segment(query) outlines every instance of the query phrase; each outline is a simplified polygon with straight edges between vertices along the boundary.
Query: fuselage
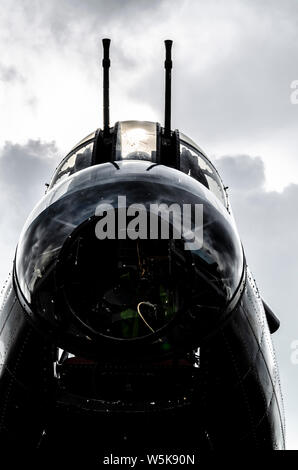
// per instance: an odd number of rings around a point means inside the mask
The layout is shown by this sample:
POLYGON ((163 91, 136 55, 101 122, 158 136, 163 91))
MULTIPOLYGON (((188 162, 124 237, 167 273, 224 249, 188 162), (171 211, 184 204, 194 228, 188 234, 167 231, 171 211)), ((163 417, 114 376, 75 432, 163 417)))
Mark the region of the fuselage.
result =
POLYGON ((170 448, 228 449, 235 446, 245 449, 283 449, 285 444, 283 407, 277 365, 268 322, 273 332, 272 317, 264 305, 247 264, 223 183, 213 164, 195 143, 177 131, 166 137, 158 123, 126 121, 116 124, 107 135, 98 130, 79 143, 63 160, 56 170, 47 193, 29 216, 19 240, 12 274, 3 293, 0 317, 0 436, 9 444, 18 442, 30 447, 59 445, 73 449, 74 443, 95 453, 120 444, 170 448))

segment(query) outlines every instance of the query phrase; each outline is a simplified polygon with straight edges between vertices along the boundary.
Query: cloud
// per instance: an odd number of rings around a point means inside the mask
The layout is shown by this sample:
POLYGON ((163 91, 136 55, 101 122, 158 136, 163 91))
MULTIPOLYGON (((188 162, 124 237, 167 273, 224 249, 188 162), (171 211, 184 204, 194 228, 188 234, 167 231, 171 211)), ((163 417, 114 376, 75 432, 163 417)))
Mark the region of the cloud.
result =
POLYGON ((290 423, 290 433, 288 433, 288 445, 292 448, 297 448, 297 434, 294 424, 298 422, 297 396, 298 384, 298 366, 291 363, 291 341, 298 339, 298 303, 297 294, 298 260, 297 240, 298 232, 298 219, 296 214, 298 205, 298 184, 290 184, 281 192, 264 190, 265 176, 264 164, 260 157, 251 157, 247 155, 237 155, 235 156, 225 156, 216 160, 216 165, 227 185, 232 208, 244 247, 248 263, 254 274, 262 296, 281 320, 280 330, 273 336, 281 372, 282 386, 285 399, 286 417, 290 423))
POLYGON ((24 82, 25 80, 23 76, 22 76, 14 66, 6 66, 2 64, 0 64, 0 81, 5 82, 17 82, 15 81, 24 82))
POLYGON ((45 143, 38 140, 30 140, 23 145, 6 142, 0 153, 0 234, 1 232, 0 245, 1 260, 0 269, 0 279, 3 281, 11 268, 14 253, 20 232, 26 218, 45 191, 45 182, 48 182, 51 175, 57 163, 58 152, 54 142, 45 143))
MULTIPOLYGON (((22 0, 19 4, 18 12, 15 11, 15 0, 4 0, 6 3, 9 24, 12 25, 16 18, 29 24, 33 30, 39 30, 39 36, 35 38, 35 43, 39 48, 45 40, 56 41, 61 47, 68 47, 70 39, 79 35, 84 34, 87 41, 95 35, 100 36, 102 29, 109 27, 114 29, 116 25, 122 29, 129 28, 130 32, 141 26, 143 22, 150 21, 155 14, 158 16, 157 12, 165 3, 169 4, 169 0, 152 0, 149 2, 146 0, 124 0, 114 0, 110 1, 96 0, 86 0, 83 2, 79 0, 53 0, 45 4, 42 0, 37 0, 33 2, 30 0, 22 0), (15 14, 13 18, 11 14, 13 10, 15 14)), ((81 42, 80 47, 84 48, 84 44, 81 42)), ((30 36, 29 30, 26 35, 30 36)), ((18 37, 15 33, 13 37, 18 37)))
POLYGON ((111 37, 111 122, 127 118, 163 121, 164 85, 163 63, 164 59, 163 40, 169 37, 174 39, 173 56, 173 126, 179 128, 217 155, 232 152, 262 154, 267 170, 266 184, 281 188, 289 181, 298 182, 298 160, 294 157, 298 142, 296 129, 298 107, 290 103, 291 82, 298 78, 297 64, 293 58, 297 56, 298 30, 296 23, 298 4, 290 0, 279 1, 223 0, 198 1, 140 0, 85 0, 54 0, 50 2, 23 0, 3 0, 0 45, 1 61, 12 65, 26 79, 26 86, 5 94, 0 104, 3 109, 9 107, 11 118, 0 120, 2 135, 13 141, 14 125, 18 126, 22 141, 29 136, 46 140, 55 139, 63 150, 74 142, 78 133, 86 134, 101 124, 101 100, 100 39, 105 36, 111 37), (21 125, 26 111, 26 126, 21 125), (19 114, 20 106, 25 110, 19 114), (280 165, 281 154, 284 164, 280 165), (60 119, 56 118, 58 108, 60 119))
POLYGON ((237 190, 243 191, 261 189, 263 188, 265 181, 265 176, 264 163, 260 157, 253 158, 247 155, 241 155, 236 157, 226 156, 221 157, 215 162, 220 173, 222 173, 226 176, 227 184, 231 186, 233 192, 237 190))

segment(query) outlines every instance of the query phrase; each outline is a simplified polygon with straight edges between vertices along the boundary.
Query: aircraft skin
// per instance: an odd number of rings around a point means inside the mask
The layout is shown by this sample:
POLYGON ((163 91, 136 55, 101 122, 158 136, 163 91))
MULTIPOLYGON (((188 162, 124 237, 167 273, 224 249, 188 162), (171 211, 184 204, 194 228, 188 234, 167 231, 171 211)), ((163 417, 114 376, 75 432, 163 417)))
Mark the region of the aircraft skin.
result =
MULTIPOLYGON (((28 218, 19 240, 12 273, 3 289, 0 316, 0 441, 9 447, 32 449, 57 449, 79 455, 87 451, 94 454, 129 446, 136 449, 262 450, 285 449, 284 416, 278 369, 271 337, 279 322, 261 297, 246 262, 224 186, 214 166, 199 147, 183 134, 146 121, 123 121, 108 129, 98 130, 79 143, 58 166, 46 194, 28 218), (170 219, 171 238, 131 239, 117 231, 121 215, 132 204, 143 205, 151 216, 154 204, 203 206, 202 239, 200 247, 185 250, 186 236, 179 239, 174 236, 174 219, 170 219), (117 216, 114 239, 98 239, 102 204, 107 204, 105 215, 112 209, 117 216)), ((190 227, 194 226, 194 213, 190 212, 190 227)))

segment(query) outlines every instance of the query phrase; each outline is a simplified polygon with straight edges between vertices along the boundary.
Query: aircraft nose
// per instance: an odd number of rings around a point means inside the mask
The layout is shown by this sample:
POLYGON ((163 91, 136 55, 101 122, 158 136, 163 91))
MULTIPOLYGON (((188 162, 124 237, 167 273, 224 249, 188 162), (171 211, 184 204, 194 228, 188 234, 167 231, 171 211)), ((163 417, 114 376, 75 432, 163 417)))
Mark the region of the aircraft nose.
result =
POLYGON ((211 329, 234 294, 239 284, 243 267, 242 248, 229 217, 201 184, 175 170, 159 166, 150 172, 151 165, 143 162, 125 163, 118 169, 108 163, 83 171, 68 181, 65 193, 62 185, 48 195, 40 212, 35 212, 23 230, 16 256, 16 278, 22 294, 35 315, 40 316, 60 328, 62 318, 65 328, 71 329, 72 322, 90 341, 139 342, 181 346, 187 342, 197 342, 211 329))

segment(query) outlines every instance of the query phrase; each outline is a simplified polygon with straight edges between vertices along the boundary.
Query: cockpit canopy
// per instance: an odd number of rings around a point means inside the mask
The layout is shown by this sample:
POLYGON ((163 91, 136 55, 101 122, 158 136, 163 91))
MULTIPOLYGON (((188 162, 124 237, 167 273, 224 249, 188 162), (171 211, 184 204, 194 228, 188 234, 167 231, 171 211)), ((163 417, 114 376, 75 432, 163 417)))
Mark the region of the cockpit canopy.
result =
MULTIPOLYGON (((141 160, 150 161, 154 164, 161 163, 159 159, 160 139, 160 127, 158 123, 143 121, 123 121, 117 123, 112 131, 112 161, 131 160, 141 160)), ((179 170, 197 180, 215 194, 225 207, 227 207, 227 200, 224 187, 218 172, 200 148, 190 139, 190 138, 179 132, 179 170)), ((97 135, 99 130, 89 135, 77 144, 62 161, 57 168, 51 181, 50 188, 62 181, 69 176, 79 171, 101 162, 96 157, 95 153, 97 135)))

